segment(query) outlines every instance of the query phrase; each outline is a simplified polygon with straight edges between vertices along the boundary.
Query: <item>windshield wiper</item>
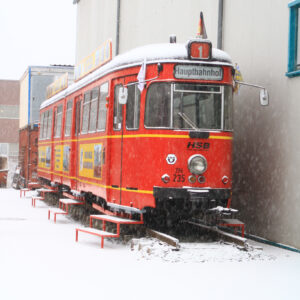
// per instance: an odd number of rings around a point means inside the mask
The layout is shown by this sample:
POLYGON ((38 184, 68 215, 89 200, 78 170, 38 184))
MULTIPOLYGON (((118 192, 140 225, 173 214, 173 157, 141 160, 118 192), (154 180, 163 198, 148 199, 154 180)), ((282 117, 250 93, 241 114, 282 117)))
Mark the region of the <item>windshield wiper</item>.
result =
POLYGON ((199 128, 193 123, 194 122, 190 120, 188 116, 185 116, 187 115, 181 112, 176 113, 190 126, 195 130, 199 130, 199 128))

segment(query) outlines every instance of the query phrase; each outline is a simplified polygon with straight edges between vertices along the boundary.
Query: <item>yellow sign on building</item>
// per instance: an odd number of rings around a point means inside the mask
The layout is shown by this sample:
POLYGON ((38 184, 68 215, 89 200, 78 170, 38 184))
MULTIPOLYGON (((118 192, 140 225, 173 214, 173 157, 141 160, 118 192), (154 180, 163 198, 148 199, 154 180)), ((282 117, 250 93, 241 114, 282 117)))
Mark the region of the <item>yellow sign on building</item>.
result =
POLYGON ((47 87, 46 93, 47 99, 51 97, 61 91, 67 88, 68 86, 68 73, 65 73, 51 84, 47 87))
POLYGON ((86 75, 103 65, 112 59, 112 44, 111 40, 108 40, 105 42, 91 54, 83 59, 76 67, 75 65, 75 81, 77 81, 86 75))

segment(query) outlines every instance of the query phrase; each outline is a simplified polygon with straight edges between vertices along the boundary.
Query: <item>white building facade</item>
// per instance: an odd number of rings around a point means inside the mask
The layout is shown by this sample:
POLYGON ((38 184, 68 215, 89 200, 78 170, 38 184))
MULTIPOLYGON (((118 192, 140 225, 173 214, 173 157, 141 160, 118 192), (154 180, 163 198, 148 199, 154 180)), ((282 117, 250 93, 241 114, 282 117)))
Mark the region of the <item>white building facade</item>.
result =
POLYGON ((234 63, 238 63, 242 72, 244 81, 264 86, 269 90, 270 106, 261 107, 258 100, 259 90, 243 86, 235 97, 234 120, 234 177, 233 206, 239 209, 241 213, 240 217, 246 224, 246 230, 250 233, 277 242, 300 248, 300 235, 298 231, 300 224, 300 142, 299 134, 300 114, 300 0, 293 1, 287 0, 162 0, 74 0, 77 6, 77 26, 76 63, 94 51, 100 44, 111 37, 113 44, 113 55, 124 52, 138 46, 154 43, 168 42, 170 34, 176 34, 178 42, 184 42, 196 34, 200 10, 204 13, 207 34, 214 47, 218 46, 230 54, 234 63))

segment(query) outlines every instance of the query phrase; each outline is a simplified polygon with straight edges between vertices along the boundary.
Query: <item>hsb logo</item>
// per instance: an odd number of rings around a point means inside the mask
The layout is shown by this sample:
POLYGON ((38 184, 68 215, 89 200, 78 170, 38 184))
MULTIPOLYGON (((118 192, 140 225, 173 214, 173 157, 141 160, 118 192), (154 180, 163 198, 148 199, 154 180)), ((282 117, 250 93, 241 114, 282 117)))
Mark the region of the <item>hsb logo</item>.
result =
POLYGON ((189 142, 187 145, 187 149, 198 150, 208 150, 210 146, 210 143, 196 142, 189 142))

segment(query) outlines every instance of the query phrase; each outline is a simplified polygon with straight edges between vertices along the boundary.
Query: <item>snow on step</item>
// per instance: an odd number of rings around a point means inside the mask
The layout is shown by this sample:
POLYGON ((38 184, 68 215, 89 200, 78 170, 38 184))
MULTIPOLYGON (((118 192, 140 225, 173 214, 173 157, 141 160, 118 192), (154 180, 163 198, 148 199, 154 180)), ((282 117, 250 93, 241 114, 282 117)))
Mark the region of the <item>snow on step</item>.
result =
POLYGON ((59 208, 52 208, 48 210, 48 220, 50 220, 50 218, 51 212, 54 216, 54 221, 56 224, 56 218, 57 214, 60 214, 64 215, 68 214, 67 212, 59 208))
POLYGON ((105 247, 104 246, 104 238, 110 237, 113 238, 117 238, 120 236, 117 234, 113 233, 97 229, 90 227, 86 227, 84 228, 76 228, 76 242, 78 242, 78 235, 79 231, 82 232, 94 235, 101 237, 101 248, 105 247))
POLYGON ((80 231, 93 234, 100 236, 109 237, 120 237, 117 234, 101 230, 95 228, 87 227, 84 227, 80 228, 76 228, 76 231, 80 231))
POLYGON ((231 224, 236 225, 234 224, 238 225, 241 224, 241 225, 245 224, 243 222, 237 219, 222 219, 221 221, 225 223, 226 224, 231 224))
POLYGON ((95 219, 99 219, 105 221, 114 222, 112 223, 127 224, 142 224, 143 222, 141 221, 129 219, 126 219, 114 216, 106 215, 90 215, 90 218, 95 219))
POLYGON ((68 198, 63 198, 59 199, 59 201, 60 202, 64 204, 81 204, 82 202, 68 198))
POLYGON ((59 208, 52 208, 48 210, 52 213, 59 214, 67 214, 67 212, 59 208))

